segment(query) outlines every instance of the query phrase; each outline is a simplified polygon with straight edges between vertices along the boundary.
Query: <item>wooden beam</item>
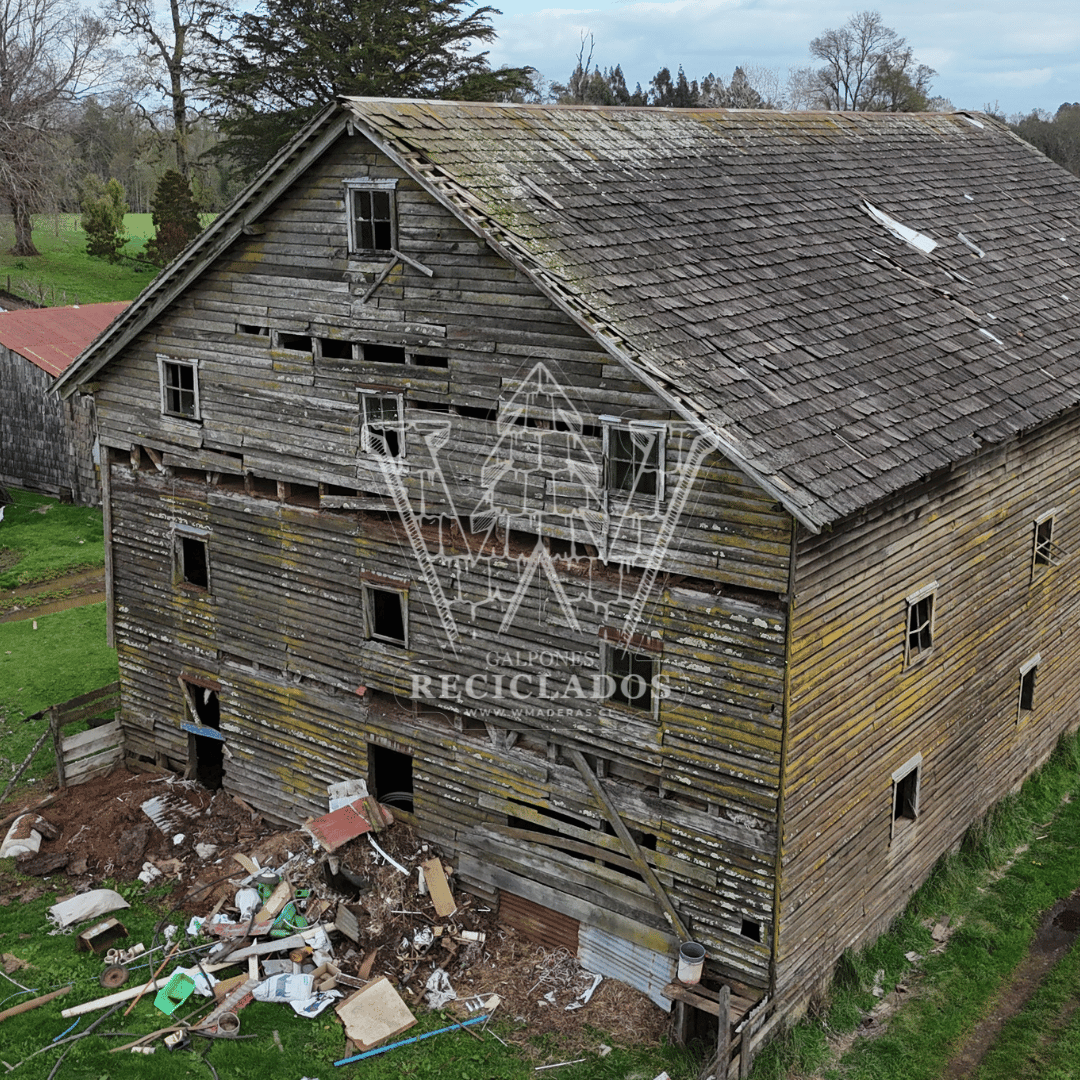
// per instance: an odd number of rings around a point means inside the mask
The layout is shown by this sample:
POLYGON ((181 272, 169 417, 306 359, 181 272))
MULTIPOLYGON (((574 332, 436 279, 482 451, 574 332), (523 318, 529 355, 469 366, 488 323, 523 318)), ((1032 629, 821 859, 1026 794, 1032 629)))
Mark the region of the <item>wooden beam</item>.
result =
POLYGON ((718 1019, 717 1065, 716 1073, 717 1077, 726 1080, 730 1065, 730 987, 725 983, 719 990, 718 1019))
POLYGON ((565 746, 561 749, 570 759, 599 803, 638 871, 653 891, 669 923, 683 941, 691 941, 692 937, 660 882, 626 827, 599 780, 591 769, 582 753, 574 747, 565 746))

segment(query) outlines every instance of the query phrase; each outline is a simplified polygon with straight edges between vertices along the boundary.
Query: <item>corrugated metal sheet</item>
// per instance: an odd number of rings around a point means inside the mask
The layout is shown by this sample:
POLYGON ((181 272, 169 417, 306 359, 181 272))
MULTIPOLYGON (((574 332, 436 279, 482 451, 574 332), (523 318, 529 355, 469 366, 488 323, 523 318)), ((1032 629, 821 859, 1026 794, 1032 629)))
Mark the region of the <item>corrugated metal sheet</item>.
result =
POLYGON ((578 953, 580 923, 575 919, 503 890, 500 895, 499 910, 500 922, 517 930, 525 937, 547 948, 566 948, 573 956, 578 953))
POLYGON ((55 377, 62 373, 83 350, 128 306, 128 302, 112 302, 91 305, 3 312, 0 318, 0 343, 55 377))
POLYGON ((578 959, 585 969, 623 982, 644 993, 665 1011, 670 1011, 672 1003, 661 995, 661 990, 674 979, 676 964, 675 957, 662 954, 593 926, 581 926, 579 933, 578 959))

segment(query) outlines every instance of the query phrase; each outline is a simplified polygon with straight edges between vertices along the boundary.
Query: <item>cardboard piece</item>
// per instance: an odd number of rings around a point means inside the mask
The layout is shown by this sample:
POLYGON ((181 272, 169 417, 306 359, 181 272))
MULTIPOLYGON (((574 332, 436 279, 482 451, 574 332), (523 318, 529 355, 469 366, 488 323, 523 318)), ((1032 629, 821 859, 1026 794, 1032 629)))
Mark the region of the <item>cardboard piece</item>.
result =
POLYGON ((437 915, 444 918, 451 916, 456 912, 457 906, 443 870, 441 861, 437 858, 433 858, 421 863, 426 883, 437 915))
POLYGON ((354 1042, 361 1051, 367 1051, 396 1036, 413 1026, 417 1021, 404 1001, 386 977, 382 975, 367 986, 357 991, 336 1006, 336 1011, 345 1028, 346 1036, 354 1042))

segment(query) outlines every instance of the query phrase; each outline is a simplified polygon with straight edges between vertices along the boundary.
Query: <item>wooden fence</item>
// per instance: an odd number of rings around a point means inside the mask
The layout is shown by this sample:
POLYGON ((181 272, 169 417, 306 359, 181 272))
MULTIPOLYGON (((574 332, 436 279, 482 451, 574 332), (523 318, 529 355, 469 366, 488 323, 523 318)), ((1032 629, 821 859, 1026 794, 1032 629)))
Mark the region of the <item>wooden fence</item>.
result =
POLYGON ((119 681, 82 695, 47 710, 55 751, 59 787, 63 788, 84 783, 109 771, 123 756, 122 733, 118 718, 71 736, 63 736, 64 728, 79 721, 92 721, 118 709, 120 701, 119 681))

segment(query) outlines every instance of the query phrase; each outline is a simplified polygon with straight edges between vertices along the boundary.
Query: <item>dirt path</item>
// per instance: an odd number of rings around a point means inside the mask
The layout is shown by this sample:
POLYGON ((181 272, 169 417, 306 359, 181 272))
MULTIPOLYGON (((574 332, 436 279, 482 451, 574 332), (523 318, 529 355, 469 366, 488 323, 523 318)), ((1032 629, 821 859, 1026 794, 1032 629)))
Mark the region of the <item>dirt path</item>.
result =
POLYGON ((973 1075, 1008 1020, 1023 1009, 1049 972, 1077 941, 1077 932, 1080 928, 1080 888, 1069 897, 1058 901, 1044 916, 1026 957, 1018 966, 1009 982, 999 992, 993 1008, 958 1051, 943 1074, 943 1080, 962 1080, 973 1075))
POLYGON ((15 609, 0 616, 0 623, 28 619, 88 604, 101 602, 106 599, 104 573, 104 568, 95 568, 44 582, 16 588, 5 593, 3 598, 24 601, 15 609), (70 590, 72 595, 35 604, 35 598, 70 590))

